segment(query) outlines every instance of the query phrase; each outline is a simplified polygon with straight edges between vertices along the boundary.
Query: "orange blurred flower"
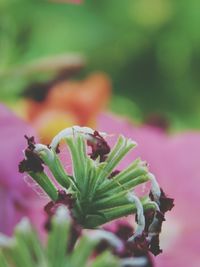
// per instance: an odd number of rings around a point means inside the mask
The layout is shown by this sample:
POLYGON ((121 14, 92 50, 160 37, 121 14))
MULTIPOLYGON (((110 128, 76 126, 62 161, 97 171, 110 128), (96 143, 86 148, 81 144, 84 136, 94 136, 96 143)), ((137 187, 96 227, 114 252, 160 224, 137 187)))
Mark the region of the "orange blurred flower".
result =
POLYGON ((43 141, 48 143, 57 132, 62 129, 76 124, 81 125, 85 125, 95 127, 96 116, 106 105, 109 100, 111 91, 111 83, 109 78, 105 74, 99 73, 93 73, 84 80, 79 81, 71 80, 61 81, 49 86, 47 93, 43 100, 41 101, 28 98, 26 101, 26 108, 27 118, 36 128, 43 141))

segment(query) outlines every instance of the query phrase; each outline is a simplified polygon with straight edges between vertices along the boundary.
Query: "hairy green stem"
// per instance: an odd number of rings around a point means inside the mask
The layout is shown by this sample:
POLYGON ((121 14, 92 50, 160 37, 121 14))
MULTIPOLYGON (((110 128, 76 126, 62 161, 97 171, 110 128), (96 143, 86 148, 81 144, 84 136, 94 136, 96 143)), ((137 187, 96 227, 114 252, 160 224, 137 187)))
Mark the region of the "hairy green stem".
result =
POLYGON ((58 196, 57 190, 53 183, 51 181, 49 177, 43 172, 39 172, 33 173, 35 172, 29 172, 29 174, 40 186, 47 194, 53 201, 56 201, 58 196))

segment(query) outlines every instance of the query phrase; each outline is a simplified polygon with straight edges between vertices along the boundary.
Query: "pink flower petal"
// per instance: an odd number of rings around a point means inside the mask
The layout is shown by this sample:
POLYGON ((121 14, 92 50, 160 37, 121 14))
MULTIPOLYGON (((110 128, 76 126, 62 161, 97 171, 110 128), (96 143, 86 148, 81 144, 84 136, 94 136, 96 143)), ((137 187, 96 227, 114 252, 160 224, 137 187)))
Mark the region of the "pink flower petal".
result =
POLYGON ((41 210, 41 206, 39 203, 36 208, 34 202, 38 197, 35 193, 24 181, 23 175, 18 172, 18 166, 19 162, 23 157, 22 151, 26 145, 26 141, 24 138, 24 133, 30 136, 35 134, 34 130, 25 122, 18 118, 9 110, 4 106, 0 103, 0 146, 1 150, 0 159, 0 224, 0 232, 3 232, 7 234, 11 234, 14 227, 19 220, 24 216, 28 216, 32 219, 36 217, 39 219, 40 213, 35 213, 35 209, 41 210))
POLYGON ((196 132, 189 132, 173 135, 168 135, 158 128, 147 126, 135 126, 126 119, 116 117, 110 114, 101 114, 98 119, 97 129, 103 131, 114 134, 114 137, 110 137, 110 141, 113 142, 116 140, 116 136, 120 133, 135 140, 138 144, 137 148, 129 154, 126 161, 120 165, 128 165, 134 158, 139 156, 148 162, 150 170, 156 175, 159 182, 169 196, 175 198, 175 208, 167 215, 168 219, 163 226, 164 233, 162 238, 166 248, 164 250, 163 254, 157 257, 155 261, 157 266, 166 267, 177 267, 190 266, 195 267, 199 266, 200 260, 199 250, 200 246, 200 241, 198 234, 200 231, 200 218, 198 213, 199 209, 200 173, 200 133, 196 132), (166 230, 168 233, 165 235, 166 230))

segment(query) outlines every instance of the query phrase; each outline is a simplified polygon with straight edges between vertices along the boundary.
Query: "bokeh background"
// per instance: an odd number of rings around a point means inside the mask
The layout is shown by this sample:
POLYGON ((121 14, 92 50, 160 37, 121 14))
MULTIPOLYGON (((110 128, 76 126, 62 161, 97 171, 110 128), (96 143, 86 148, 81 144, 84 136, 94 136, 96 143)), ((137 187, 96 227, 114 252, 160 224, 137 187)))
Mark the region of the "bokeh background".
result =
POLYGON ((18 96, 20 91, 32 80, 46 78, 34 72, 28 75, 21 71, 20 75, 15 70, 34 60, 53 55, 74 52, 83 54, 87 60, 86 68, 79 74, 83 76, 93 70, 100 70, 106 72, 113 80, 113 94, 116 98, 117 105, 113 104, 111 106, 114 110, 133 116, 137 115, 139 119, 144 119, 151 113, 158 113, 169 119, 172 129, 195 128, 200 128, 200 109, 199 104, 200 92, 199 87, 200 77, 199 73, 200 51, 200 33, 199 29, 200 19, 199 13, 200 5, 199 0, 172 0, 126 0, 122 1, 110 0, 85 0, 83 5, 59 4, 43 0, 0 0, 0 75, 1 79, 0 88, 0 98, 7 101, 18 96))
MULTIPOLYGON (((30 204, 24 205, 30 193, 17 170, 17 165, 22 156, 21 151, 25 146, 24 133, 35 134, 41 141, 48 143, 59 129, 76 124, 84 124, 111 132, 122 133, 138 141, 139 147, 137 154, 148 161, 151 169, 156 175, 168 194, 175 199, 175 208, 169 216, 163 231, 162 244, 164 252, 156 261, 157 267, 199 267, 200 261, 199 253, 200 241, 198 234, 200 230, 200 222, 198 218, 200 178, 200 131, 200 29, 200 0, 84 0, 79 4, 63 3, 68 1, 46 0, 0 0, 0 101, 15 112, 11 113, 4 106, 0 106, 0 145, 1 149, 0 162, 0 231, 11 234, 14 226, 24 214, 29 216, 30 204)), ((31 208, 31 215, 37 222, 41 219, 31 208)), ((34 194, 30 203, 39 203, 34 194)))

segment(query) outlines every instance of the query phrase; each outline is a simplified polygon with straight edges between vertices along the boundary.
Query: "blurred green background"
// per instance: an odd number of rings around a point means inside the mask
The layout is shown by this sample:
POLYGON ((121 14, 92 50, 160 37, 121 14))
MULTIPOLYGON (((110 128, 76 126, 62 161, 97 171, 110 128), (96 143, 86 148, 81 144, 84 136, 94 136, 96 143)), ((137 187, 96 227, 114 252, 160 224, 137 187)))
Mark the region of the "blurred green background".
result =
POLYGON ((25 75, 17 75, 13 70, 33 60, 46 56, 78 51, 87 57, 87 66, 81 73, 81 77, 94 70, 104 71, 113 79, 113 98, 111 107, 114 111, 144 120, 148 114, 156 113, 169 119, 173 129, 194 128, 200 128, 200 76, 199 72, 200 68, 200 0, 194 0, 85 0, 82 5, 58 4, 45 0, 0 0, 0 99, 4 101, 14 100, 28 83, 41 78, 39 74, 25 75))

